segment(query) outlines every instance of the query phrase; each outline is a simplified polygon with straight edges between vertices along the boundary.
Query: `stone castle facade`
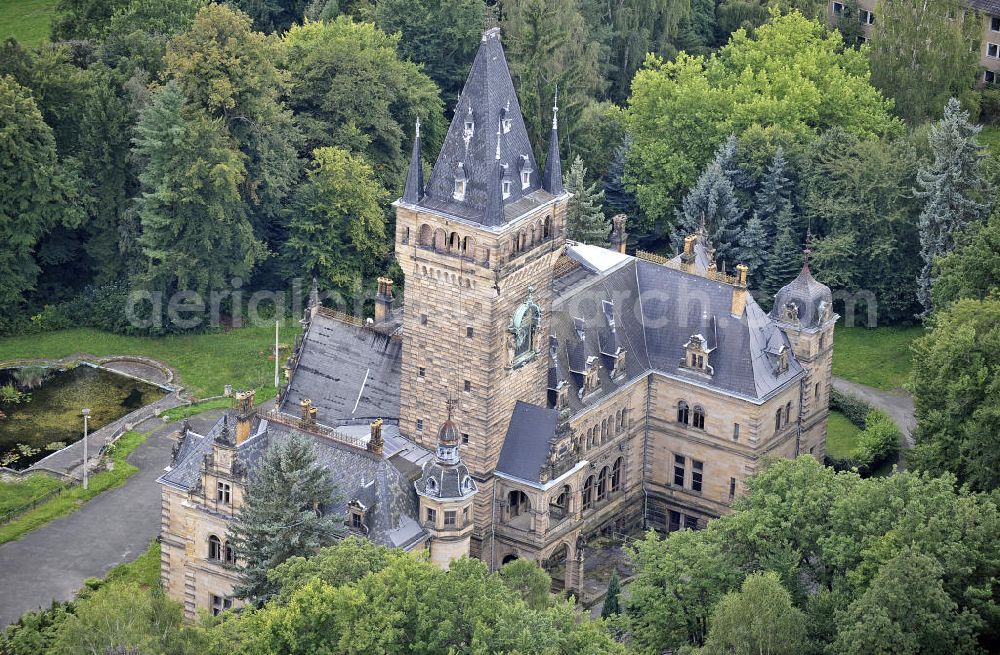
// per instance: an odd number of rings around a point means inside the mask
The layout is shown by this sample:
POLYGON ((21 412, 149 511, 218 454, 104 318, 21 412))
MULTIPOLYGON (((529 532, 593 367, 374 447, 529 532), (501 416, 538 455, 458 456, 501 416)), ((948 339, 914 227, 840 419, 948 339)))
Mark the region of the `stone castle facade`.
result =
POLYGON ((763 312, 747 289, 745 266, 732 277, 719 272, 704 231, 689 237, 680 256, 626 255, 625 217, 613 220, 612 249, 570 242, 565 238, 568 194, 563 190, 555 117, 544 171, 535 162, 496 27, 486 31, 431 177, 425 184, 418 124, 404 195, 396 203, 395 255, 405 275, 405 303, 394 302, 392 281, 380 278, 374 318, 362 322, 311 304, 276 410, 252 416, 244 405, 237 413, 235 431, 223 421, 205 436, 186 430, 174 464, 163 477, 163 581, 169 595, 185 602, 187 613, 226 606, 235 577, 224 539, 226 522, 238 508, 256 457, 294 431, 313 436, 320 462, 334 470, 348 528, 377 542, 409 549, 423 548, 442 566, 459 556, 479 557, 495 569, 518 557, 540 561, 560 588, 580 588, 587 537, 602 531, 697 528, 724 513, 765 457, 824 456, 834 326, 830 290, 813 279, 807 267, 776 296, 772 313, 763 312), (223 482, 231 489, 222 506, 223 482))

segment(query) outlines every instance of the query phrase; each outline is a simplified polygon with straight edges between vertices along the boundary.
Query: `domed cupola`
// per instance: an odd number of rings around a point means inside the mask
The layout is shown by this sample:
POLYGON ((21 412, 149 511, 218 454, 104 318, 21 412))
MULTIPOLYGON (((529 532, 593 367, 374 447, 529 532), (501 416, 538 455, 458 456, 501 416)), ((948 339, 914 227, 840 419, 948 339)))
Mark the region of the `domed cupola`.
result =
POLYGON ((799 274, 793 281, 781 288, 775 296, 774 304, 770 314, 774 320, 800 328, 816 328, 833 318, 832 295, 830 288, 816 280, 812 275, 809 266, 809 257, 810 251, 807 247, 804 251, 804 264, 799 274))
POLYGON ((414 484, 419 495, 442 499, 464 498, 477 492, 477 487, 470 475, 468 469, 460 460, 459 449, 461 435, 452 417, 454 401, 448 400, 448 417, 438 431, 437 459, 425 463, 421 476, 414 484))

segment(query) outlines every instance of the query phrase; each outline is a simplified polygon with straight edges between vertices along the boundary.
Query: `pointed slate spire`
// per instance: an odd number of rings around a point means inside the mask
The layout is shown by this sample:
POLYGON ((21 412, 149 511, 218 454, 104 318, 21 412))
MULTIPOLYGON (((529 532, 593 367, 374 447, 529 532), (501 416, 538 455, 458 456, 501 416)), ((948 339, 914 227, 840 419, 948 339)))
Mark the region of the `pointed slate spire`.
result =
POLYGON ((553 109, 553 119, 545 170, 543 175, 542 184, 543 189, 554 195, 562 195, 564 192, 559 151, 557 122, 558 104, 558 88, 556 88, 553 109))
POLYGON ((418 203, 423 196, 424 188, 421 149, 420 126, 420 120, 417 116, 415 127, 415 135, 413 147, 402 200, 407 203, 414 204, 418 203))
POLYGON ((484 224, 492 226, 502 225, 504 221, 502 188, 501 143, 501 125, 498 123, 495 157, 486 182, 487 201, 484 214, 484 224))

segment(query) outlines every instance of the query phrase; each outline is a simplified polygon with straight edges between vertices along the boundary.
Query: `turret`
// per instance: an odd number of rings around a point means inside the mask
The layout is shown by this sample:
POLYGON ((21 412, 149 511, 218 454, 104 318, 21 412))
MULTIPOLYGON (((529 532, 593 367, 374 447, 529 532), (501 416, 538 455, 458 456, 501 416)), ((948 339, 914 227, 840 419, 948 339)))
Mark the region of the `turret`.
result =
POLYGON ((413 147, 403 195, 401 201, 411 204, 416 204, 422 199, 424 190, 420 129, 420 121, 418 116, 415 125, 415 133, 413 147))
POLYGON ((549 141, 548 152, 542 182, 543 189, 554 195, 562 195, 564 191, 559 153, 558 132, 558 88, 555 94, 553 109, 552 127, 549 141))

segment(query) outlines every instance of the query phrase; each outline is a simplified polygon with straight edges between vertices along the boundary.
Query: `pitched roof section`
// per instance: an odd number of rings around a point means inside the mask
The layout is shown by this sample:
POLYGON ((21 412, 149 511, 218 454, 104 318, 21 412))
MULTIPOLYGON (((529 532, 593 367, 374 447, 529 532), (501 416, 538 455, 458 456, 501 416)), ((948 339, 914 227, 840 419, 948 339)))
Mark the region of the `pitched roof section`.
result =
POLYGON ((546 462, 549 456, 551 443, 556 434, 559 412, 555 410, 541 407, 518 400, 515 405, 508 428, 497 466, 496 471, 524 480, 538 481, 541 468, 546 462))
POLYGON ((423 197, 417 203, 404 196, 403 201, 491 227, 498 227, 519 215, 552 199, 553 195, 542 190, 536 163, 501 42, 499 27, 485 31, 483 37, 423 197), (509 196, 490 203, 491 187, 500 185, 501 180, 510 180, 509 196), (497 130, 500 129, 500 181, 496 172, 497 130), (464 194, 456 194, 456 178, 466 179, 464 194), (530 171, 529 184, 522 188, 521 171, 530 171), (527 204, 517 201, 529 199, 527 204))
MULTIPOLYGON (((553 115, 552 128, 550 136, 545 170, 542 181, 542 186, 545 190, 554 195, 561 195, 564 191, 558 142, 557 120, 558 108, 557 99, 553 107, 553 115)), ((558 90, 555 97, 558 98, 558 90)))
POLYGON ((402 197, 403 201, 412 204, 417 204, 422 197, 424 192, 424 187, 419 118, 417 118, 415 126, 415 135, 411 158, 405 185, 404 193, 402 197))

